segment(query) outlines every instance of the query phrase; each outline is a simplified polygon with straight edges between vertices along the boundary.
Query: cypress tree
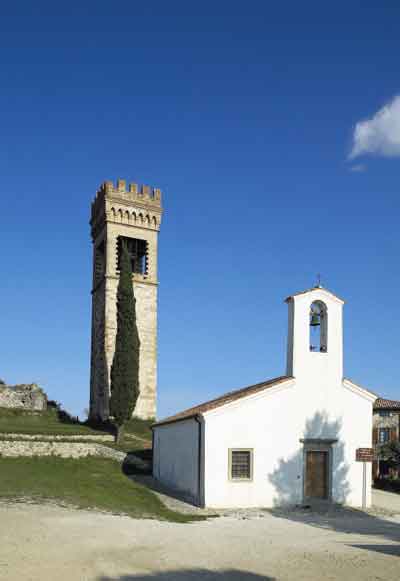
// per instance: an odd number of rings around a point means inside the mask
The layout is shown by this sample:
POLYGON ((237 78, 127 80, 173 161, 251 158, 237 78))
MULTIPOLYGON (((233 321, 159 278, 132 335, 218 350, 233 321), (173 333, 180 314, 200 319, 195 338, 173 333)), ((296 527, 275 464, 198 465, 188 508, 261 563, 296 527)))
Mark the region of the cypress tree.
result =
POLYGON ((133 290, 131 262, 126 244, 122 241, 120 268, 120 275, 117 294, 117 330, 114 356, 111 371, 111 386, 110 415, 113 416, 116 429, 116 441, 119 442, 123 436, 123 430, 125 422, 130 419, 135 408, 139 392, 139 356, 140 344, 136 321, 135 299, 133 290))

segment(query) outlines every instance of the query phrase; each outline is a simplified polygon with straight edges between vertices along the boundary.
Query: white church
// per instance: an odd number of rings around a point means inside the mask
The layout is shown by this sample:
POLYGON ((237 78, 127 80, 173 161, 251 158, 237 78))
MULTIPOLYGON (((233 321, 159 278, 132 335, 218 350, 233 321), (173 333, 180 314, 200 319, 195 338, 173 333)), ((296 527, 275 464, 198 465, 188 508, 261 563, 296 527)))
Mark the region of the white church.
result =
POLYGON ((163 484, 178 491, 185 497, 199 506, 216 508, 241 507, 267 507, 313 503, 340 503, 356 507, 371 506, 371 464, 356 460, 356 449, 372 447, 372 408, 376 395, 343 377, 343 300, 319 286, 287 298, 289 317, 286 375, 231 392, 160 421, 153 425, 153 476, 163 484))

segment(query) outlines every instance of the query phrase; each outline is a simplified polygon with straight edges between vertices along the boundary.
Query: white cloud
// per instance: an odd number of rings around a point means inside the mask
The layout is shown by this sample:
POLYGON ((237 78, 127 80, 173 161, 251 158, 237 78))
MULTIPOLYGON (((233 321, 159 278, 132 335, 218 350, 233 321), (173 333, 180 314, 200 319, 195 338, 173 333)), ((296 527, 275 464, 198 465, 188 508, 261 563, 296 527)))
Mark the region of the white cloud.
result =
POLYGON ((374 114, 373 118, 358 122, 355 127, 353 137, 353 145, 348 159, 353 159, 361 155, 370 154, 389 157, 396 156, 400 156, 400 94, 374 114))
POLYGON ((362 172, 366 171, 366 165, 364 164, 356 164, 350 167, 350 171, 355 172, 362 172))

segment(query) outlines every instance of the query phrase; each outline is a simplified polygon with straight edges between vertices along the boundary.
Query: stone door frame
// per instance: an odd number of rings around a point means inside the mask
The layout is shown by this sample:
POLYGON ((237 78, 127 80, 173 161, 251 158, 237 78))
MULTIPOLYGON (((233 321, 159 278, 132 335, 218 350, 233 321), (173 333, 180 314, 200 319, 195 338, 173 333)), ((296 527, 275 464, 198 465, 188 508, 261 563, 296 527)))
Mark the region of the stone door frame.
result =
POLYGON ((302 499, 303 503, 313 502, 324 503, 332 503, 333 473, 333 446, 337 441, 337 439, 309 438, 300 439, 300 441, 303 445, 303 482, 302 499), (306 496, 307 461, 307 452, 323 452, 327 453, 327 468, 328 472, 327 479, 327 497, 323 499, 306 496))

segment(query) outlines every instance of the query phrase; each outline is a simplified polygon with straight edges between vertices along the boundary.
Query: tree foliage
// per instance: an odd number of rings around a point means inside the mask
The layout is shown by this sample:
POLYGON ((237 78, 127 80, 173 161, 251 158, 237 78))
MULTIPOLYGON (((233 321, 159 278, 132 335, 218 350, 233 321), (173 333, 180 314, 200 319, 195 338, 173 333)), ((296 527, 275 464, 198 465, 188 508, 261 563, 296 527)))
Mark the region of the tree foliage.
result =
POLYGON ((399 469, 400 467, 400 441, 390 441, 380 446, 379 451, 379 455, 380 459, 386 461, 388 465, 392 468, 399 469))
POLYGON ((136 321, 135 299, 133 290, 131 265, 128 250, 126 244, 122 244, 122 248, 120 264, 120 275, 117 294, 117 331, 114 357, 111 369, 111 388, 110 413, 114 420, 117 430, 117 442, 122 436, 124 423, 131 418, 139 395, 139 356, 140 344, 136 321))

